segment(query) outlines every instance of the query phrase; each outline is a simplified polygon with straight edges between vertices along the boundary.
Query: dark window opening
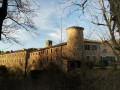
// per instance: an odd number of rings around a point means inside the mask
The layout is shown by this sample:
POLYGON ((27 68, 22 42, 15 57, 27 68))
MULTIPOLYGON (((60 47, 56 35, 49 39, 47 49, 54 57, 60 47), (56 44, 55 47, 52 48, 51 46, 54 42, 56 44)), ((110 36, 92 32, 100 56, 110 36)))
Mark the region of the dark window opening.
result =
POLYGON ((52 54, 52 50, 51 48, 51 52, 52 54))
POLYGON ((81 62, 79 60, 78 62, 78 68, 82 67, 81 66, 81 62))
POLYGON ((46 50, 46 54, 48 54, 48 50, 46 50))
POLYGON ((86 56, 87 60, 90 60, 90 56, 86 56))
POLYGON ((86 50, 90 50, 91 46, 90 48, 90 45, 85 45, 84 48, 86 50))
POLYGON ((75 66, 74 62, 71 62, 71 67, 74 68, 75 68, 75 66))
POLYGON ((106 60, 111 61, 116 61, 115 57, 113 56, 108 56, 107 55, 106 60))
POLYGON ((97 50, 97 46, 96 45, 92 45, 92 50, 97 50))

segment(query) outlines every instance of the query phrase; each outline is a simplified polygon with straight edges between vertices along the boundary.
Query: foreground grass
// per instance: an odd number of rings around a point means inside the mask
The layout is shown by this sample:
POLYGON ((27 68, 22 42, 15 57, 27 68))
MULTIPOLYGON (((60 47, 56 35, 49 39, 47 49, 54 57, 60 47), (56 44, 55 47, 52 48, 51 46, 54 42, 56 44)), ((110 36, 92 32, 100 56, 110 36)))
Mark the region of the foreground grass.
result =
POLYGON ((91 70, 85 69, 77 69, 73 71, 65 73, 56 69, 52 69, 46 70, 40 73, 36 78, 31 77, 23 78, 24 77, 18 78, 18 77, 16 78, 12 76, 7 73, 7 75, 3 74, 5 75, 0 74, 0 90, 120 90, 120 70, 116 70, 110 69, 102 70, 98 68, 95 68, 91 70))

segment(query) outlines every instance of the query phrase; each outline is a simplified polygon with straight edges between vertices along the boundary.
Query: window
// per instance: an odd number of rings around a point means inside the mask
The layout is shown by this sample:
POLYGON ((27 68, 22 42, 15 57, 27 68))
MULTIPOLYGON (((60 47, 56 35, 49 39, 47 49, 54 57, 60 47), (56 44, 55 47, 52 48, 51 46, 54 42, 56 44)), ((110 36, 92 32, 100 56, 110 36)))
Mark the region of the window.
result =
POLYGON ((90 60, 90 56, 86 56, 86 59, 89 60, 90 60))
POLYGON ((86 50, 90 50, 91 46, 90 48, 90 45, 85 45, 84 48, 86 50))
POLYGON ((115 57, 113 56, 108 56, 107 55, 106 60, 111 61, 116 61, 115 57))
POLYGON ((76 62, 78 63, 78 68, 82 67, 81 66, 81 62, 80 61, 76 62))
POLYGON ((97 46, 96 45, 92 45, 92 50, 97 50, 97 46))
POLYGON ((51 48, 51 52, 52 54, 52 50, 51 48))
POLYGON ((106 60, 106 57, 105 56, 101 56, 100 59, 101 60, 106 60))
POLYGON ((102 56, 100 56, 100 60, 102 60, 102 56))
POLYGON ((46 50, 46 54, 48 54, 48 50, 46 50))
POLYGON ((75 66, 74 62, 71 62, 71 67, 74 68, 75 68, 75 66))

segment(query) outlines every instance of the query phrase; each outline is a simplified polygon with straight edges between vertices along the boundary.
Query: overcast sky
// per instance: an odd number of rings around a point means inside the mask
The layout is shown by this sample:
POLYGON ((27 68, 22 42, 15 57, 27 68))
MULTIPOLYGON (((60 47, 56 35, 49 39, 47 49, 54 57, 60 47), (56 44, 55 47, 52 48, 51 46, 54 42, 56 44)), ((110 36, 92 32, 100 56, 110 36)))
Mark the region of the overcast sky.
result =
MULTIPOLYGON (((57 44, 61 42, 61 30, 60 28, 62 24, 62 42, 66 42, 67 40, 67 36, 66 29, 69 27, 73 26, 77 26, 84 27, 84 36, 88 35, 89 34, 88 31, 90 31, 89 24, 84 22, 78 18, 79 12, 73 13, 75 14, 68 15, 68 14, 67 10, 68 10, 70 9, 65 10, 61 9, 64 5, 61 5, 59 1, 61 0, 39 0, 39 2, 40 8, 36 10, 37 17, 34 17, 32 18, 37 28, 37 31, 36 31, 38 35, 28 33, 28 32, 22 30, 18 32, 20 33, 15 35, 14 35, 22 44, 23 45, 14 44, 4 43, 0 41, 0 49, 5 51, 12 50, 19 50, 25 48, 41 48, 45 47, 45 41, 47 40, 51 40, 53 41, 53 45, 57 44)), ((95 39, 95 37, 94 37, 90 39, 95 39)))

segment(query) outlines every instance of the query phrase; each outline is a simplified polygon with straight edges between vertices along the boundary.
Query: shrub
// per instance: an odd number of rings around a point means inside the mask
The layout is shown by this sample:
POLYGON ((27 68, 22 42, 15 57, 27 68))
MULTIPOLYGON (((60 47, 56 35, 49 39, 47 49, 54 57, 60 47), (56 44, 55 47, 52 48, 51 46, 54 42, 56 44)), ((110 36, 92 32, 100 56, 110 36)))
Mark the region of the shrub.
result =
POLYGON ((8 76, 8 70, 5 66, 1 65, 3 66, 0 66, 0 76, 4 77, 8 76))
POLYGON ((100 60, 99 63, 100 68, 102 69, 106 69, 106 68, 109 64, 107 60, 100 60))
POLYGON ((119 65, 120 67, 120 62, 110 62, 110 66, 115 70, 119 69, 118 68, 119 65))
POLYGON ((94 62, 92 61, 88 61, 87 63, 86 61, 86 66, 87 68, 92 69, 94 66, 94 62))
POLYGON ((4 66, 2 66, 4 65, 0 66, 0 72, 3 73, 8 73, 8 69, 4 66))

